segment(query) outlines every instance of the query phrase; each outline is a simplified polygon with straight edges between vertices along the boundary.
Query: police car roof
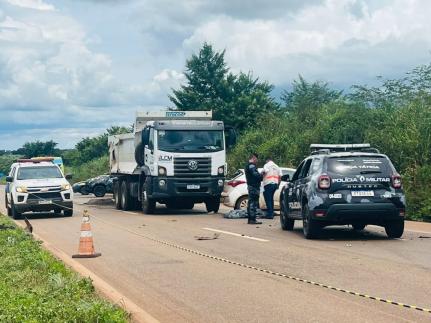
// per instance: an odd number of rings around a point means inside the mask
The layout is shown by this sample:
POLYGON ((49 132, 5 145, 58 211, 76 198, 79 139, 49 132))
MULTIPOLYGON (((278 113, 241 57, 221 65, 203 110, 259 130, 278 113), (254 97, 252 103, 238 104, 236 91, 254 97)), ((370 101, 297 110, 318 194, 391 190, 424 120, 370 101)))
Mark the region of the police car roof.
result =
POLYGON ((12 164, 12 167, 16 166, 23 167, 33 167, 50 166, 57 167, 56 165, 51 162, 45 162, 47 161, 39 162, 35 161, 37 162, 17 162, 12 164))
POLYGON ((386 157, 386 155, 378 153, 362 152, 329 152, 331 153, 327 153, 317 154, 320 155, 327 156, 331 158, 332 157, 362 157, 378 157, 382 158, 386 157))

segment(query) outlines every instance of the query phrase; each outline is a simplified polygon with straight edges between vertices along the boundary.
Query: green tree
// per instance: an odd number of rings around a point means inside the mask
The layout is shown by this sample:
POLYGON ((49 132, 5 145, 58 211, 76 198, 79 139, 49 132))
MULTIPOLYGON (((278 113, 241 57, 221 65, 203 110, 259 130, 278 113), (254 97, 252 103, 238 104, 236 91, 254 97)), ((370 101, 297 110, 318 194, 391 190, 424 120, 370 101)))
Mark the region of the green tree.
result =
POLYGON ((54 156, 58 154, 59 150, 56 148, 57 144, 52 140, 44 142, 39 141, 31 142, 26 142, 23 146, 23 147, 17 150, 17 154, 23 155, 24 157, 29 158, 41 156, 54 156))
POLYGON ((248 127, 253 125, 262 114, 275 112, 279 110, 279 106, 270 95, 273 88, 274 87, 266 82, 260 82, 258 78, 254 78, 251 73, 246 74, 241 72, 237 75, 230 72, 224 60, 225 51, 220 52, 216 52, 210 44, 205 43, 198 54, 193 54, 191 58, 186 62, 186 68, 185 75, 187 82, 169 96, 171 102, 175 105, 175 109, 183 111, 194 110, 212 110, 215 119, 224 121, 227 124, 235 126, 240 131, 248 127))

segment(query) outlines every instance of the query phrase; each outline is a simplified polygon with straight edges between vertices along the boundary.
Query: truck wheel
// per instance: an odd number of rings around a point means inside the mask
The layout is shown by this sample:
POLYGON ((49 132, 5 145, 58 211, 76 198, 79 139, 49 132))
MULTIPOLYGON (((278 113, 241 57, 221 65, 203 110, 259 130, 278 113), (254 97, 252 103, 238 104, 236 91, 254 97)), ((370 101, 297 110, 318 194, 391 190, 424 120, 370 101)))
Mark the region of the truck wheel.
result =
POLYGON ((125 211, 132 209, 133 205, 130 195, 128 181, 124 180, 123 180, 121 184, 121 201, 122 209, 125 211))
POLYGON ((317 222, 311 217, 311 213, 309 210, 308 203, 304 203, 303 208, 302 206, 303 227, 303 233, 306 239, 313 239, 317 236, 320 229, 320 228, 317 222))
POLYGON ((156 206, 156 201, 153 199, 147 197, 147 195, 146 190, 143 190, 142 195, 142 209, 145 214, 153 214, 155 210, 156 206))
POLYGON ((117 182, 116 180, 113 186, 113 189, 114 201, 116 209, 120 210, 122 208, 121 204, 120 193, 120 183, 117 179, 117 182))
POLYGON ((289 212, 287 207, 285 206, 285 202, 283 199, 280 204, 280 222, 282 230, 292 231, 294 227, 295 220, 288 217, 289 216, 289 212))
POLYGON ((73 208, 69 208, 71 209, 64 209, 63 212, 64 216, 67 217, 71 217, 73 214, 73 208))
POLYGON ((17 220, 22 218, 22 214, 17 211, 14 205, 13 200, 11 202, 11 207, 10 205, 11 211, 11 215, 13 219, 17 220))
POLYGON ((93 189, 93 194, 97 197, 101 197, 105 196, 106 192, 106 187, 103 185, 96 185, 93 189))
POLYGON ((237 210, 247 210, 248 202, 248 196, 246 195, 244 196, 242 196, 236 201, 234 209, 237 210))
POLYGON ((88 187, 87 186, 83 186, 80 190, 81 195, 88 195, 90 192, 88 187))
POLYGON ((220 198, 216 198, 218 197, 210 199, 209 200, 205 202, 206 208, 208 213, 214 211, 212 212, 216 213, 219 211, 220 203, 220 198))
POLYGON ((399 238, 403 235, 404 229, 404 220, 400 221, 396 221, 388 223, 385 226, 385 230, 388 237, 392 239, 395 238, 399 238))

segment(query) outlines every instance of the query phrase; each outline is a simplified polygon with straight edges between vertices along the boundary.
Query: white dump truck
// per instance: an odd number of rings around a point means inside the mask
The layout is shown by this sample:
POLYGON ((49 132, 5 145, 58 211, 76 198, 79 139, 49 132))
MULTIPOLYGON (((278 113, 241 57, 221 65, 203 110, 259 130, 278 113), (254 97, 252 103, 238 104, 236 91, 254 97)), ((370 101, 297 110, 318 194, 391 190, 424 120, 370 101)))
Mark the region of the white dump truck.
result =
POLYGON ((221 195, 227 170, 226 161, 226 149, 235 143, 236 138, 234 128, 225 127, 223 121, 212 121, 212 111, 154 111, 154 112, 137 112, 133 133, 110 136, 108 140, 109 145, 110 167, 111 175, 115 176, 113 187, 115 203, 118 209, 128 210, 134 208, 142 208, 143 212, 149 214, 155 213, 156 203, 165 204, 167 208, 178 209, 192 209, 195 203, 205 203, 208 212, 218 212, 221 195))

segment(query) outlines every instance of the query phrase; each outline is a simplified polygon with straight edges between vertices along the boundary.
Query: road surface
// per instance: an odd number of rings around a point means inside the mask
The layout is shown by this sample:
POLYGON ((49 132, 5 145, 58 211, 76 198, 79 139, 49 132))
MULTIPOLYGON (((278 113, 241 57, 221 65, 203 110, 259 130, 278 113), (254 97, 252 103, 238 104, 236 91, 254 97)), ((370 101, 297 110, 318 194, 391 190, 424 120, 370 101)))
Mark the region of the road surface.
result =
MULTIPOLYGON (((222 207, 219 214, 206 214, 200 205, 191 211, 172 212, 160 205, 156 215, 145 215, 138 211, 116 211, 108 199, 94 199, 75 194, 75 215, 70 218, 41 214, 28 216, 37 234, 69 255, 77 252, 82 211, 86 208, 91 215, 91 222, 96 249, 103 254, 98 258, 77 260, 161 322, 431 322, 431 314, 323 287, 318 284, 425 308, 431 308, 431 223, 409 223, 402 239, 388 240, 382 228, 369 226, 362 232, 355 232, 346 226, 326 228, 319 240, 305 240, 302 235, 301 223, 296 223, 294 232, 281 231, 278 216, 273 220, 264 220, 264 225, 248 226, 245 219, 224 219, 222 213, 228 210, 222 207), (221 235, 216 240, 196 240, 200 236, 212 237, 216 233, 221 235)), ((5 213, 4 202, 1 197, 0 212, 5 213)), ((1 186, 0 196, 4 197, 4 187, 1 186)))

